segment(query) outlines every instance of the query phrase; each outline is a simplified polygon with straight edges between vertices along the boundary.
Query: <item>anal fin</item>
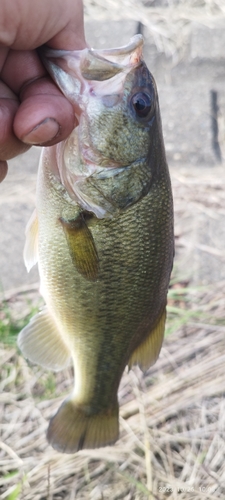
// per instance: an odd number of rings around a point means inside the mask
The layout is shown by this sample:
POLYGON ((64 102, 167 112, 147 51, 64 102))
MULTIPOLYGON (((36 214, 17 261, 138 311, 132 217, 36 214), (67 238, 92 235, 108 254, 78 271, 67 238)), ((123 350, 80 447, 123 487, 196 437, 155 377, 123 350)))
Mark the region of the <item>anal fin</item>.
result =
POLYGON ((23 328, 19 334, 17 342, 20 349, 25 357, 31 361, 51 370, 58 371, 68 366, 71 356, 71 354, 68 348, 64 343, 62 338, 52 317, 49 313, 46 306, 42 311, 35 315, 30 321, 27 326, 23 328))
POLYGON ((50 421, 47 433, 47 439, 54 449, 60 452, 69 453, 74 453, 82 449, 90 449, 97 448, 115 443, 119 435, 118 408, 118 402, 114 407, 92 414, 80 405, 76 405, 76 401, 71 397, 64 401, 55 415, 50 421))
POLYGON ((166 308, 165 308, 153 330, 150 331, 149 335, 145 339, 136 349, 132 354, 129 361, 128 366, 130 368, 134 365, 138 365, 144 372, 151 366, 155 363, 158 358, 161 348, 164 336, 165 325, 166 317, 166 308))

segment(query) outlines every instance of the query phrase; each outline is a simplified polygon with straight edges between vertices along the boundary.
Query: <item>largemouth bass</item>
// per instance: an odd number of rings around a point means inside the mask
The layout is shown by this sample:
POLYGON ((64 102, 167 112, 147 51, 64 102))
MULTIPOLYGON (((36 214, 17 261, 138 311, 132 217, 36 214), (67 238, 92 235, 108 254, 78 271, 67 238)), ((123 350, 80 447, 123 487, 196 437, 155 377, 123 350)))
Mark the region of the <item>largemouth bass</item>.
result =
POLYGON ((43 149, 38 173, 36 210, 28 224, 24 254, 25 262, 28 270, 38 261, 42 293, 47 306, 32 319, 19 335, 18 344, 24 355, 32 361, 52 370, 60 370, 73 361, 75 376, 74 392, 63 403, 50 421, 47 437, 52 446, 61 452, 72 453, 83 448, 92 448, 113 444, 119 436, 117 391, 125 367, 137 364, 145 371, 157 360, 162 344, 165 324, 167 293, 174 254, 172 197, 170 180, 165 154, 156 84, 142 57, 143 38, 137 34, 126 47, 107 50, 60 51, 45 49, 42 55, 49 72, 64 94, 73 104, 78 124, 67 140, 55 146, 43 149))

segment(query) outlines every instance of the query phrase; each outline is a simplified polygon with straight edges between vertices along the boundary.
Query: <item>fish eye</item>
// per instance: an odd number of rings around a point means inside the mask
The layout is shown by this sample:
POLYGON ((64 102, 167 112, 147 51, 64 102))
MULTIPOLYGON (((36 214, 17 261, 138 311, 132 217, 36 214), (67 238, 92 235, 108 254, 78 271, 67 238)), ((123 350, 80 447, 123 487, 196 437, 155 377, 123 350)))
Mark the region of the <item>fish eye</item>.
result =
POLYGON ((152 107, 152 100, 150 96, 146 93, 142 92, 137 92, 139 93, 134 94, 131 100, 134 109, 138 117, 142 118, 147 117, 147 116, 150 112, 152 107))

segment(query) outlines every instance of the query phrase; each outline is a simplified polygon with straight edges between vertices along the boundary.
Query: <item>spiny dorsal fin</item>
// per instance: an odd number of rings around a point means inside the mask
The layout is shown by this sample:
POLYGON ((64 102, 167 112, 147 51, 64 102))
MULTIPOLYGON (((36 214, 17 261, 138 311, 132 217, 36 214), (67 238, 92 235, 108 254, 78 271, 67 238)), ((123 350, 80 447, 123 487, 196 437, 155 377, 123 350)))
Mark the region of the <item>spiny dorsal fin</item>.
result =
POLYGON ((161 348, 163 340, 165 327, 166 315, 166 308, 165 308, 153 330, 149 334, 145 339, 136 349, 131 356, 128 365, 129 368, 137 364, 144 372, 151 366, 155 363, 158 358, 161 348))
POLYGON ((35 209, 30 218, 26 227, 25 233, 26 237, 25 245, 23 254, 24 258, 24 261, 28 272, 30 271, 33 266, 37 263, 38 259, 38 222, 37 213, 36 209, 35 209))
POLYGON ((67 221, 61 217, 60 221, 63 227, 66 237, 71 257, 79 273, 87 279, 90 280, 96 280, 98 275, 99 267, 99 260, 97 251, 92 234, 87 225, 83 214, 80 214, 76 219, 67 221))
POLYGON ((61 335, 52 317, 49 313, 46 306, 42 311, 35 315, 28 324, 20 333, 18 337, 18 345, 24 356, 31 361, 40 365, 48 369, 51 369, 57 371, 62 369, 69 365, 71 354, 67 346, 65 345, 61 335))

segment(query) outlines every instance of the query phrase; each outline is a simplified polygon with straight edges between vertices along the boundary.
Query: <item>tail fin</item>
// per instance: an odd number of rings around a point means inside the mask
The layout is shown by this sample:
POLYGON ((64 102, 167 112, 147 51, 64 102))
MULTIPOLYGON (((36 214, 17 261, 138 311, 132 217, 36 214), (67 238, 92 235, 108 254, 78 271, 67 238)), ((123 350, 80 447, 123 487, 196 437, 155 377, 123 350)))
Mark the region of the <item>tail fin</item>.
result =
POLYGON ((115 443, 119 435, 118 408, 118 402, 114 407, 91 415, 87 413, 87 408, 77 405, 72 399, 68 399, 63 402, 58 411, 50 421, 47 433, 47 438, 49 442, 57 451, 67 453, 74 453, 82 449, 97 448, 115 443))

